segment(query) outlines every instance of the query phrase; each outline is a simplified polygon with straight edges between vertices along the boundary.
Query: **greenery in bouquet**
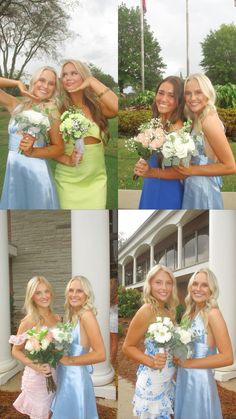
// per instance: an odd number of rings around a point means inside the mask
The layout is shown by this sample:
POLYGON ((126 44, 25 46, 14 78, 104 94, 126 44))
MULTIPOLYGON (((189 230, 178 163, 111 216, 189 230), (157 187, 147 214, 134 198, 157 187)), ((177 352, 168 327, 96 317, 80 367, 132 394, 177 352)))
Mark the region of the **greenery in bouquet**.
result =
MULTIPOLYGON (((36 142, 40 137, 43 137, 46 142, 48 142, 48 131, 50 128, 50 123, 47 115, 41 112, 31 109, 27 109, 29 110, 25 110, 14 116, 14 119, 18 126, 18 132, 28 133, 36 138, 36 142)), ((19 150, 19 153, 22 154, 22 150, 19 150)))
POLYGON ((63 138, 65 142, 72 141, 75 146, 76 141, 83 138, 83 137, 87 130, 91 127, 92 123, 88 120, 80 109, 75 107, 71 107, 61 115, 61 119, 60 130, 62 134, 63 138))

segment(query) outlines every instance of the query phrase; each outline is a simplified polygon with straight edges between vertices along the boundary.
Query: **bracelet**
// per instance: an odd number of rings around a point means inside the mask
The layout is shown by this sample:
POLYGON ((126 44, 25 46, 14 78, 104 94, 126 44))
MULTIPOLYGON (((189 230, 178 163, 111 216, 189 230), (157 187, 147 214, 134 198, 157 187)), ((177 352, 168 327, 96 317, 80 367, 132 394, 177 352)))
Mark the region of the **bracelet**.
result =
POLYGON ((99 98, 100 98, 110 90, 110 89, 108 86, 106 89, 97 95, 98 97, 99 98))

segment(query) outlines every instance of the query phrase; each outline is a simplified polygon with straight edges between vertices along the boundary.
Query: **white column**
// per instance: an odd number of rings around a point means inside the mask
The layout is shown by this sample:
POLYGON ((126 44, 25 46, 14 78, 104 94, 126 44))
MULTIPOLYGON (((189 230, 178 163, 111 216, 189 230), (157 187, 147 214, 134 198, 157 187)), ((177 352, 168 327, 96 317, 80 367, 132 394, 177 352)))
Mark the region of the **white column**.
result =
POLYGON ((125 266, 126 265, 122 264, 122 286, 125 286, 125 266))
MULTIPOLYGON (((210 239, 209 244, 209 267, 215 274, 218 280, 220 292, 219 299, 219 305, 225 319, 229 331, 235 355, 236 353, 236 307, 235 303, 236 289, 236 257, 235 253, 236 245, 236 211, 232 210, 211 210, 209 216, 209 235, 210 239)), ((236 377, 236 363, 233 364, 235 365, 224 368, 222 368, 216 371, 216 379, 223 381, 236 377)))
POLYGON ((136 256, 134 256, 133 259, 133 284, 136 284, 137 280, 137 274, 136 276, 137 270, 136 256))
POLYGON ((154 246, 152 243, 150 246, 150 270, 154 265, 154 246))
POLYGON ((105 362, 94 365, 93 383, 94 383, 96 396, 111 398, 115 398, 115 386, 112 385, 108 386, 106 385, 112 382, 114 375, 114 371, 110 364, 109 331, 110 283, 110 269, 109 246, 109 214, 108 210, 80 210, 71 212, 72 256, 72 275, 82 275, 88 278, 92 285, 95 296, 95 304, 98 311, 98 320, 102 333, 106 349, 107 358, 105 362))
POLYGON ((10 302, 9 279, 9 267, 8 244, 7 216, 7 211, 2 210, 0 213, 0 282, 1 297, 0 312, 1 325, 0 330, 0 385, 4 384, 13 376, 19 371, 18 364, 11 356, 11 352, 10 345, 8 342, 10 335, 10 302))
POLYGON ((178 224, 177 241, 177 251, 178 265, 178 269, 181 269, 182 267, 182 258, 183 240, 183 229, 181 224, 178 224))

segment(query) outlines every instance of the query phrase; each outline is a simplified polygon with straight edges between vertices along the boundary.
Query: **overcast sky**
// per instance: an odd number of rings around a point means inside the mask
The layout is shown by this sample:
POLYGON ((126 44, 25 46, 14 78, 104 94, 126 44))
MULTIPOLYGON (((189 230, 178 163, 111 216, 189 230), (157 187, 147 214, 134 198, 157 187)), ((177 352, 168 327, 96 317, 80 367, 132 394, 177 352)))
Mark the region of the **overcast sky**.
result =
POLYGON ((118 213, 118 229, 119 233, 124 233, 125 238, 127 238, 131 236, 143 223, 153 212, 153 210, 119 210, 118 213))
MULTIPOLYGON (((179 75, 181 71, 184 77, 186 73, 186 0, 146 0, 147 11, 145 17, 161 47, 161 54, 164 62, 167 66, 165 75, 179 75)), ((199 65, 202 58, 200 42, 209 34, 210 30, 216 30, 224 23, 228 24, 236 21, 236 7, 234 7, 234 0, 188 0, 189 8, 189 46, 190 68, 190 73, 203 70, 199 65)), ((140 5, 140 0, 123 0, 127 7, 135 7, 140 5)), ((117 3, 122 4, 121 0, 117 3)))
MULTIPOLYGON (((74 32, 78 34, 75 39, 69 40, 63 45, 62 52, 63 58, 72 58, 87 62, 91 62, 108 74, 112 75, 117 82, 118 48, 118 33, 118 25, 117 0, 81 0, 80 5, 70 12, 71 16, 71 20, 70 27, 74 32)), ((33 60, 27 67, 26 72, 31 73, 38 69, 41 65, 50 64, 59 69, 59 65, 49 61, 45 56, 41 60, 33 60)))

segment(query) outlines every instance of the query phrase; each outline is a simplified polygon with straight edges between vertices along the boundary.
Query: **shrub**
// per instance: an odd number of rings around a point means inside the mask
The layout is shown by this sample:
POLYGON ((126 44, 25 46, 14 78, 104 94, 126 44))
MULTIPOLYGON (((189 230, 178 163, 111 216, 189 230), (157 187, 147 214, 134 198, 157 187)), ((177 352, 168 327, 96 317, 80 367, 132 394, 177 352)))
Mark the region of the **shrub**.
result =
POLYGON ((119 287, 118 294, 118 305, 119 317, 133 317, 133 316, 140 307, 141 305, 141 294, 138 290, 134 289, 126 289, 123 287, 119 287))
POLYGON ((226 132, 226 134, 227 136, 233 138, 231 137, 235 136, 236 124, 236 108, 234 109, 226 109, 218 108, 217 110, 220 118, 222 121, 224 125, 226 132))
POLYGON ((152 110, 141 109, 139 110, 125 110, 119 111, 119 135, 124 135, 129 137, 133 136, 137 134, 138 127, 143 123, 149 121, 152 117, 152 110))
POLYGON ((120 322, 118 325, 118 336, 121 337, 124 335, 124 327, 120 322))
POLYGON ((227 83, 229 84, 215 86, 216 93, 217 97, 217 103, 216 101, 217 106, 221 107, 222 108, 235 108, 236 106, 236 85, 235 85, 231 83, 227 83))
POLYGON ((176 308, 176 320, 178 324, 179 324, 185 311, 185 306, 183 304, 179 304, 176 308))

